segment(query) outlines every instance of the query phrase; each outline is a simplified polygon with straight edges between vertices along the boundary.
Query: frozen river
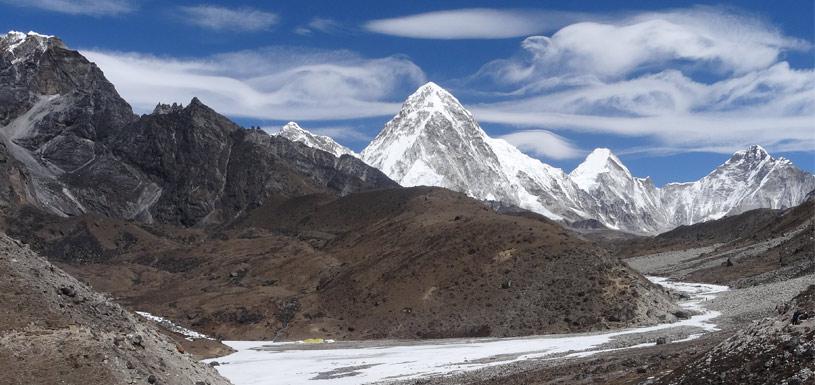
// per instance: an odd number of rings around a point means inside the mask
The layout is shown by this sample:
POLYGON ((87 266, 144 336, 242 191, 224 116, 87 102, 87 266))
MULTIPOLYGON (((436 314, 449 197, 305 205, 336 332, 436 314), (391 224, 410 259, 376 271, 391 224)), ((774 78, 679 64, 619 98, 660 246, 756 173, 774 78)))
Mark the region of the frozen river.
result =
MULTIPOLYGON (((653 282, 688 294, 691 298, 681 304, 684 308, 702 313, 680 322, 597 333, 537 336, 518 338, 492 338, 404 341, 357 341, 316 344, 290 343, 273 343, 261 341, 225 341, 238 352, 216 359, 221 365, 216 368, 235 385, 274 384, 348 385, 445 375, 523 360, 561 356, 585 356, 606 350, 610 343, 627 336, 680 327, 693 330, 690 339, 717 329, 713 321, 720 313, 704 309, 704 302, 727 290, 726 286, 677 282, 671 282, 659 277, 649 277, 653 282)), ((626 348, 650 345, 640 343, 626 348)))

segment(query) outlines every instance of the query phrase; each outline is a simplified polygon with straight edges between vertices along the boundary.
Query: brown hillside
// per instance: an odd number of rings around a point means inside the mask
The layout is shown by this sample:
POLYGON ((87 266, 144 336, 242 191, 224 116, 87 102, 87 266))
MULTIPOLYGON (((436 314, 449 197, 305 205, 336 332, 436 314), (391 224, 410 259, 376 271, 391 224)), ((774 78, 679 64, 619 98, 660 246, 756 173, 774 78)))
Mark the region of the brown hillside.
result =
POLYGON ((42 218, 16 221, 13 225, 18 234, 30 233, 29 242, 59 260, 66 269, 134 308, 169 317, 184 325, 214 335, 234 339, 296 339, 315 336, 346 339, 375 338, 415 338, 473 336, 509 336, 600 329, 674 319, 674 307, 665 293, 601 250, 573 236, 557 224, 540 218, 501 215, 465 195, 438 188, 410 188, 355 193, 338 199, 320 194, 268 203, 228 229, 210 230, 141 225, 88 216, 68 219, 42 218))

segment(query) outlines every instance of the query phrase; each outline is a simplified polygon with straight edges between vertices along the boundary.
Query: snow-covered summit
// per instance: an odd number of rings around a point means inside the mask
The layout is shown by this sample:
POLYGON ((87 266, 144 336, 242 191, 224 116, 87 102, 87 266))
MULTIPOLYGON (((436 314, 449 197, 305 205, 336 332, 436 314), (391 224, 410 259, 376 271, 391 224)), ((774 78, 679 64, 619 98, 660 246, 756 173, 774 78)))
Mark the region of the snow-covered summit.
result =
POLYGON ((727 162, 727 164, 735 162, 749 162, 753 163, 757 162, 761 162, 772 158, 769 154, 764 148, 759 145, 753 145, 744 150, 736 151, 727 162))
POLYGON ((788 208, 803 202, 807 193, 815 188, 815 176, 800 169, 787 159, 772 157, 765 149, 758 145, 754 145, 744 150, 735 152, 727 161, 696 182, 667 184, 662 190, 663 205, 675 224, 687 224, 716 219, 758 208, 788 208))
POLYGON ((443 112, 446 107, 454 107, 461 104, 453 95, 433 82, 428 82, 420 87, 412 94, 408 97, 403 106, 403 109, 411 110, 428 109, 443 112))
POLYGON ((650 233, 660 230, 667 221, 661 207, 659 192, 649 178, 635 178, 622 161, 609 149, 605 148, 598 148, 591 152, 582 163, 569 174, 570 178, 584 191, 592 197, 592 204, 586 203, 591 219, 595 219, 611 228, 640 233, 650 233))
POLYGON ((313 148, 328 152, 337 157, 344 155, 350 155, 359 158, 360 155, 348 148, 341 145, 328 136, 314 134, 302 128, 295 122, 290 122, 283 126, 277 135, 290 140, 299 142, 313 148))
POLYGON ((51 44, 63 44, 53 36, 41 34, 33 31, 27 33, 11 30, 7 34, 0 36, 0 49, 13 54, 23 47, 28 46, 43 51, 51 44))
POLYGON ((815 175, 803 172, 786 159, 774 159, 759 145, 736 153, 709 175, 696 182, 669 185, 658 189, 650 179, 636 177, 610 149, 602 148, 592 151, 583 163, 569 174, 524 154, 506 141, 490 138, 474 118, 454 96, 433 82, 422 86, 406 99, 401 109, 361 154, 364 160, 404 186, 427 185, 444 187, 465 193, 477 199, 499 201, 543 214, 553 219, 570 221, 594 218, 610 228, 639 233, 658 233, 678 226, 735 214, 757 207, 779 208, 790 207, 803 201, 807 193, 815 188, 815 175))
POLYGON ((591 152, 581 164, 570 173, 570 176, 574 182, 584 190, 591 190, 597 186, 599 175, 606 173, 621 173, 620 177, 632 178, 632 175, 628 169, 616 155, 608 148, 597 148, 591 152))
POLYGON ((475 120, 472 114, 450 93, 436 84, 431 82, 422 86, 407 98, 398 114, 390 121, 362 153, 363 160, 382 171, 391 178, 405 186, 427 185, 444 187, 465 193, 478 199, 499 201, 543 213, 553 218, 580 218, 581 210, 572 197, 580 194, 577 187, 562 170, 554 168, 524 154, 504 140, 490 138, 475 120))

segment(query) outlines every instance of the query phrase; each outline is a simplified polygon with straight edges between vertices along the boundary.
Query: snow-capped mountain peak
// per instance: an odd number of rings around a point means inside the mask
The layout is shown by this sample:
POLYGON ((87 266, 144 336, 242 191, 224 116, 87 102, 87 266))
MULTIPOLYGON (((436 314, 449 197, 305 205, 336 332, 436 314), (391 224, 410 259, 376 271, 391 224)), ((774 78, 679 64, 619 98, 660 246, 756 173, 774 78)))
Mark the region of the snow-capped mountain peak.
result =
POLYGON ((694 182, 668 184, 662 189, 663 203, 675 224, 690 224, 736 214, 758 208, 788 208, 796 205, 803 201, 807 193, 815 188, 815 175, 803 171, 788 160, 783 158, 774 159, 762 146, 754 145, 745 150, 737 151, 725 162, 700 180, 694 182))
POLYGON ((499 201, 536 211, 557 219, 579 219, 581 210, 574 198, 579 190, 560 169, 554 168, 524 154, 506 141, 490 138, 475 120, 471 113, 451 94, 433 82, 424 85, 406 99, 400 111, 384 128, 362 153, 364 160, 404 186, 428 185, 444 187, 465 193, 477 199, 499 201))
POLYGON ((277 135, 290 140, 302 143, 310 147, 325 151, 330 153, 337 157, 344 155, 350 155, 359 158, 358 154, 350 149, 338 143, 328 136, 314 134, 302 128, 295 122, 290 122, 283 126, 277 135))
POLYGON ((429 185, 444 187, 465 193, 477 199, 499 201, 543 214, 552 219, 570 221, 594 219, 611 228, 638 233, 656 233, 678 226, 721 217, 760 207, 783 208, 800 203, 808 192, 815 189, 815 176, 802 171, 785 159, 773 159, 761 146, 753 146, 734 155, 705 178, 692 183, 672 184, 657 189, 650 178, 636 178, 617 156, 607 148, 595 149, 570 175, 528 156, 506 141, 490 138, 481 128, 474 118, 454 96, 436 84, 431 82, 422 86, 407 98, 398 114, 390 121, 362 153, 364 160, 404 186, 429 185))
MULTIPOLYGON (((443 187, 464 186, 467 173, 461 173, 445 178, 441 169, 448 167, 441 163, 434 165, 427 164, 430 160, 442 162, 442 158, 458 156, 462 157, 473 156, 481 160, 485 169, 497 170, 501 168, 494 162, 495 155, 486 143, 487 136, 472 116, 455 97, 435 83, 429 82, 419 88, 405 100, 401 109, 365 149, 361 153, 363 160, 386 173, 389 177, 406 186, 421 185, 440 185, 444 179, 449 183, 443 187)), ((450 158, 443 162, 455 162, 450 158)))
POLYGON ((570 173, 570 177, 582 189, 588 191, 596 187, 598 182, 598 176, 605 173, 620 174, 620 177, 629 178, 634 178, 628 169, 617 156, 613 154, 611 150, 607 148, 597 148, 591 152, 581 164, 570 173))
POLYGON ((281 127, 280 133, 281 135, 296 136, 304 136, 310 133, 305 130, 299 126, 299 124, 293 121, 291 121, 281 127))
POLYGON ((444 111, 445 107, 458 106, 462 104, 450 93, 433 82, 428 82, 417 89, 414 93, 409 96, 403 106, 409 109, 434 109, 440 111, 444 111))
POLYGON ((49 47, 49 45, 56 44, 63 45, 60 41, 53 36, 40 34, 33 31, 26 33, 11 30, 7 34, 0 36, 0 49, 11 54, 16 54, 26 48, 31 47, 27 49, 35 49, 39 51, 43 51, 49 47))
POLYGON ((749 147, 749 148, 735 152, 731 157, 726 163, 727 164, 741 162, 755 163, 773 159, 765 149, 759 145, 753 145, 749 147))

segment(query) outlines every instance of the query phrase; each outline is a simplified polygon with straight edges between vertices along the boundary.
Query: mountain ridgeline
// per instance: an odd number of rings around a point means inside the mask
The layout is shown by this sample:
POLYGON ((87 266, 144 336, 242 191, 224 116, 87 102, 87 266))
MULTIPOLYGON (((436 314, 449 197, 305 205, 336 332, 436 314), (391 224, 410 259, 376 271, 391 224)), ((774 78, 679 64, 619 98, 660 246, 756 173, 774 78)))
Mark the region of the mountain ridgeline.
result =
POLYGON ((596 221, 608 228, 642 234, 657 233, 758 208, 786 208, 798 205, 815 186, 815 176, 799 169, 787 159, 774 158, 758 145, 737 153, 704 178, 691 183, 672 183, 658 189, 649 178, 638 178, 608 149, 596 149, 570 174, 528 156, 504 140, 488 137, 475 119, 454 96, 434 83, 426 83, 406 100, 401 110, 359 155, 324 135, 314 135, 292 121, 271 137, 258 130, 245 130, 195 99, 187 106, 159 104, 152 114, 137 117, 96 66, 52 36, 14 32, 0 38, 0 84, 2 144, 10 162, 3 166, 5 177, 0 203, 7 207, 26 202, 61 216, 93 212, 116 218, 189 225, 226 223, 262 204, 272 195, 284 197, 329 191, 338 195, 378 188, 401 186, 438 186, 465 193, 473 198, 523 208, 566 223, 596 221))
POLYGON ((785 158, 774 158, 758 145, 735 153, 728 161, 700 180, 689 183, 673 183, 658 189, 649 178, 636 178, 609 149, 596 149, 570 174, 525 155, 504 140, 491 138, 483 131, 472 115, 450 93, 433 83, 427 83, 406 100, 399 112, 361 153, 362 159, 404 186, 427 185, 439 186, 462 192, 481 200, 498 201, 542 214, 552 219, 569 222, 595 220, 610 228, 635 233, 657 233, 679 226, 711 220, 757 208, 789 208, 801 203, 809 192, 815 189, 815 175, 802 171, 785 158))
POLYGON ((57 38, 33 33, 25 34, 14 32, 0 38, 0 124, 3 149, 9 162, 4 163, 1 202, 8 209, 28 204, 61 216, 95 213, 115 218, 179 224, 187 226, 227 222, 249 209, 259 206, 270 197, 286 197, 308 193, 326 193, 342 195, 361 190, 397 186, 394 182, 377 170, 350 156, 339 157, 256 130, 245 130, 194 98, 187 107, 159 105, 151 115, 136 116, 99 69, 77 52, 69 49, 57 38))

